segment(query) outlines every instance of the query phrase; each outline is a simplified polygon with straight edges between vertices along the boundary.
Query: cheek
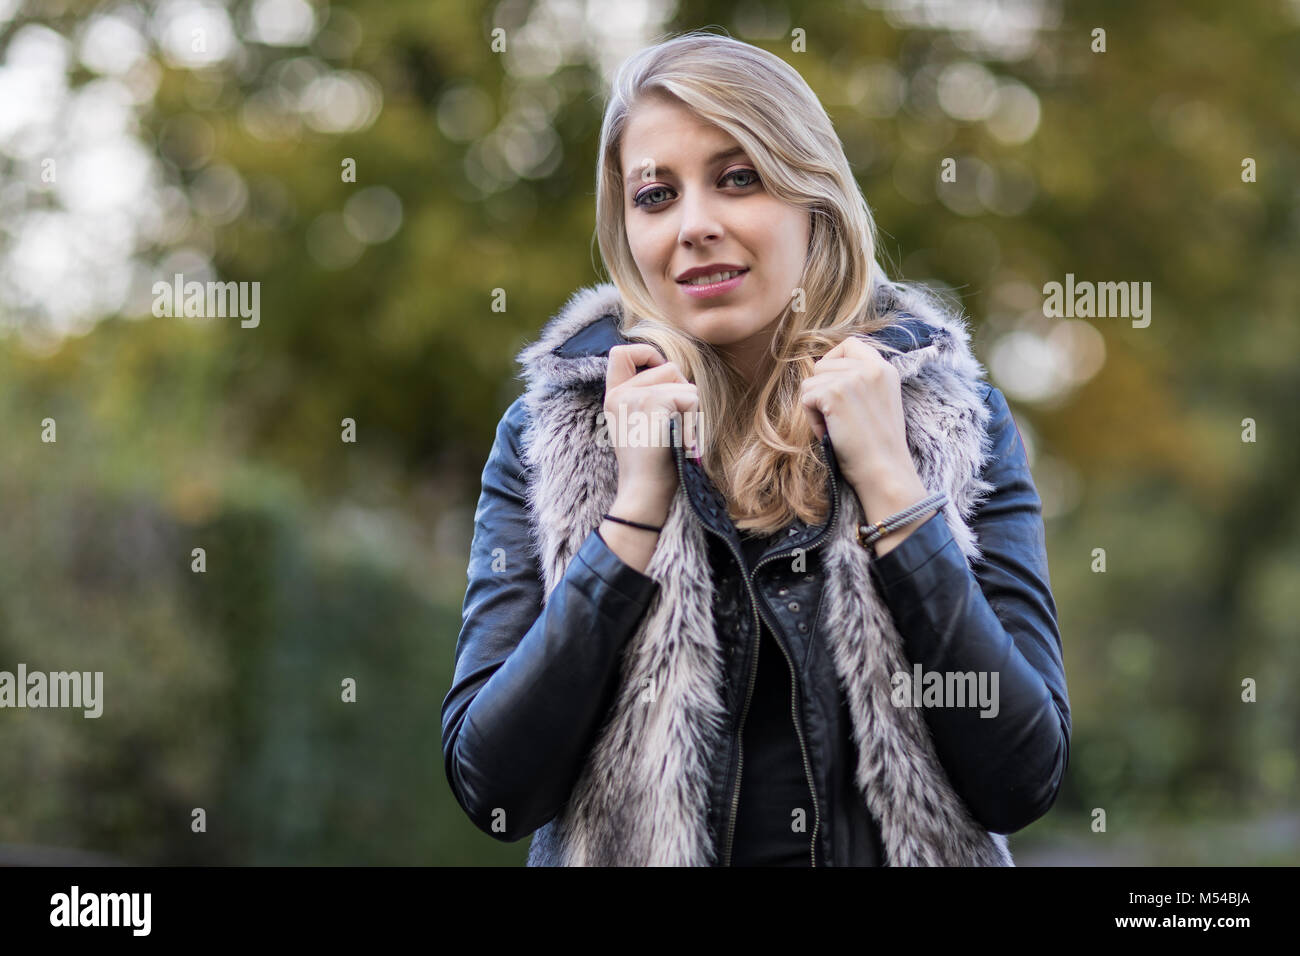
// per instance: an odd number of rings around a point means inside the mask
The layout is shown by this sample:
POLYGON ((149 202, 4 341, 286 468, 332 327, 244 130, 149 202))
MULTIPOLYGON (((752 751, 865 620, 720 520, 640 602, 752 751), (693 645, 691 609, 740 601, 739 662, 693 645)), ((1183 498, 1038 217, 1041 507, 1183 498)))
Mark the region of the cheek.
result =
POLYGON ((807 227, 801 229, 800 224, 797 220, 784 222, 779 257, 783 265, 783 270, 792 281, 796 281, 803 271, 807 257, 807 249, 809 238, 807 227))
POLYGON ((801 210, 796 211, 784 207, 779 234, 782 242, 784 258, 797 258, 801 263, 805 253, 810 237, 810 224, 806 213, 801 210))
POLYGON ((628 244, 634 260, 649 282, 661 277, 663 270, 664 254, 660 251, 663 246, 651 229, 640 228, 627 231, 628 244))
MULTIPOLYGON (((782 277, 779 281, 784 282, 786 272, 801 272, 805 261, 810 227, 806 213, 802 211, 795 212, 783 203, 772 203, 754 211, 754 215, 746 218, 743 234, 752 238, 752 242, 745 243, 752 249, 759 250, 760 257, 768 261, 782 277)), ((769 270, 769 278, 775 278, 769 270)))

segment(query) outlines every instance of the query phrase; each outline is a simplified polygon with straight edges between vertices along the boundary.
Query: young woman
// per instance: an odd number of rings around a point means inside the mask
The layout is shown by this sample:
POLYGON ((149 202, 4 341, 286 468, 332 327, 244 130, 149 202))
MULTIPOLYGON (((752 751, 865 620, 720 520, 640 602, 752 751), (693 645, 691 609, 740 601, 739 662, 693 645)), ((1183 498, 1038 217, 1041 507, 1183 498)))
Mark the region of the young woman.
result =
POLYGON ((603 121, 596 203, 598 242, 613 282, 579 291, 518 358, 529 387, 501 419, 478 502, 454 681, 442 707, 444 766, 455 797, 478 827, 507 842, 532 834, 529 865, 1012 865, 1005 836, 1041 817, 1055 801, 1068 760, 1069 707, 1038 497, 1007 401, 983 377, 962 321, 921 290, 890 281, 875 262, 874 223, 829 118, 801 76, 777 56, 724 36, 694 32, 641 51, 619 69, 603 121))

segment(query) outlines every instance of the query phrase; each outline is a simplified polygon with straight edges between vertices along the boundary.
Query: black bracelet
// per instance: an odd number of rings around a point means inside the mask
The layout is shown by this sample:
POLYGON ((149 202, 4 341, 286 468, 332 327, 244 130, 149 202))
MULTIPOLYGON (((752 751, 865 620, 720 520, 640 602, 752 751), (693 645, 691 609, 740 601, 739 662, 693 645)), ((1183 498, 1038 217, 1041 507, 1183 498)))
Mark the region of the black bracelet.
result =
POLYGON ((658 532, 662 532, 662 527, 658 527, 615 517, 609 514, 603 514, 604 518, 615 522, 650 531, 658 532))

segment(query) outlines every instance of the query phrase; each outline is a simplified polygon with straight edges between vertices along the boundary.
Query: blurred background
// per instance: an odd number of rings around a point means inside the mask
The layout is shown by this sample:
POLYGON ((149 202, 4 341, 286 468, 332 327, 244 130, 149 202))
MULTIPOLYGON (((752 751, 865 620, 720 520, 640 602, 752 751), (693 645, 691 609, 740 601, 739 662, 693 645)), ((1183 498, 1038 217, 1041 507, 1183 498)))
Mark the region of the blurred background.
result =
POLYGON ((86 720, 79 710, 0 709, 0 863, 96 860, 149 864, 522 864, 528 843, 500 844, 469 825, 446 784, 440 750, 440 705, 450 685, 479 479, 501 413, 522 388, 512 358, 575 289, 604 279, 593 238, 595 155, 605 87, 621 58, 667 34, 709 26, 778 53, 799 70, 828 108, 879 225, 889 274, 944 289, 970 316, 977 355, 1011 402, 1042 498, 1074 720, 1070 771, 1054 810, 1010 840, 1018 863, 1273 864, 1300 860, 1300 508, 1297 504, 1300 360, 1300 0, 1066 3, 1049 0, 730 2, 163 0, 157 3, 0 0, 0 669, 103 671, 103 717, 86 720), (1135 329, 1127 318, 1045 319, 1043 285, 1075 280, 1151 282, 1150 326, 1135 329), (155 316, 153 285, 176 275, 260 284, 260 320, 155 316), (343 679, 356 680, 356 703, 340 702, 343 679), (207 832, 191 832, 193 808, 206 810, 207 832), (940 180, 943 159, 956 161, 957 182, 940 180), (191 571, 193 548, 205 549, 206 572, 191 571), (1257 701, 1242 702, 1244 679, 1257 682, 1257 701))

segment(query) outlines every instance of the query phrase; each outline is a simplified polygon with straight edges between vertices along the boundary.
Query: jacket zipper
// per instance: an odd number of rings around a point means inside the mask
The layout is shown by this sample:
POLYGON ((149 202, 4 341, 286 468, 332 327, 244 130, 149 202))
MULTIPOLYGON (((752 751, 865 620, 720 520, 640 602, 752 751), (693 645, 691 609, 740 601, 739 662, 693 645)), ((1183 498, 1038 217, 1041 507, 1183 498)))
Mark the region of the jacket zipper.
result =
MULTIPOLYGON (((785 657, 791 673, 792 698, 791 703, 792 716, 798 737, 806 775, 813 799, 814 823, 810 841, 811 866, 816 867, 816 841, 820 820, 819 806, 802 728, 797 711, 797 680, 792 660, 778 636, 778 628, 768 621, 776 643, 785 657)), ((730 866, 743 766, 743 728, 748 711, 757 670, 758 656, 756 651, 751 669, 739 726, 737 730, 738 757, 736 783, 733 792, 722 865, 730 866)), ((825 543, 833 529, 838 515, 838 492, 837 483, 823 444, 819 444, 818 449, 829 475, 831 485, 830 518, 820 537, 803 549, 805 554, 825 543)), ((761 606, 754 591, 751 579, 764 564, 793 556, 795 550, 782 554, 772 555, 759 559, 751 574, 744 577, 751 605, 755 630, 755 642, 761 646, 761 606)), ((680 486, 685 492, 684 453, 680 440, 674 442, 674 451, 678 469, 680 486)), ((701 520, 706 530, 723 539, 735 557, 740 568, 745 568, 743 557, 729 540, 711 529, 701 520)))

